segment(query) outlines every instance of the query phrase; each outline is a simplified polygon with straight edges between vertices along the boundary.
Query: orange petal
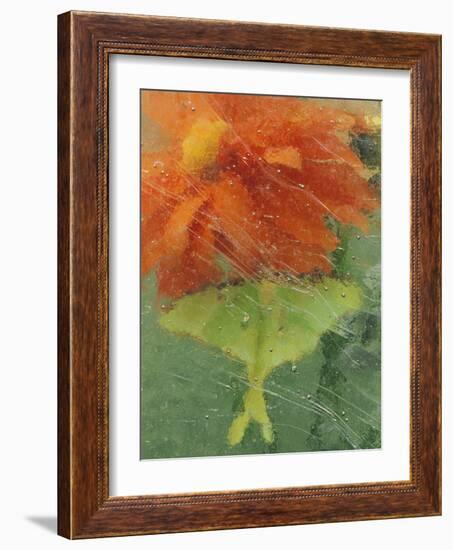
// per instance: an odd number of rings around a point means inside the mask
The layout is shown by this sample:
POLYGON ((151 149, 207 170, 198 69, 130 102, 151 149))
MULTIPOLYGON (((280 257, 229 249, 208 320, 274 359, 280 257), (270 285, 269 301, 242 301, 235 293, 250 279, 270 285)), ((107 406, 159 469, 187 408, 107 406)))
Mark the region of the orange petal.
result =
POLYGON ((341 140, 334 134, 321 134, 323 135, 303 136, 297 135, 291 140, 294 145, 298 147, 299 154, 303 160, 329 160, 343 162, 348 164, 357 170, 363 170, 363 165, 361 161, 348 145, 341 140))
POLYGON ((267 147, 263 155, 265 161, 271 164, 279 164, 287 166, 292 168, 299 169, 301 168, 302 160, 301 154, 299 152, 295 147, 287 146, 289 147, 267 147))
POLYGON ((252 192, 260 219, 275 226, 276 231, 280 230, 307 245, 316 245, 330 251, 337 245, 337 238, 327 227, 324 220, 325 216, 329 213, 328 209, 307 191, 295 186, 286 180, 282 172, 278 172, 270 167, 264 174, 265 179, 257 180, 252 192))
POLYGON ((298 182, 303 185, 305 189, 311 193, 331 210, 336 206, 348 205, 360 210, 361 209, 373 210, 379 206, 379 202, 368 185, 366 179, 362 177, 349 165, 342 162, 320 162, 308 160, 302 164, 302 168, 299 173, 294 172, 290 174, 291 179, 298 182))
POLYGON ((319 270, 326 274, 331 272, 332 268, 332 264, 327 255, 325 250, 320 247, 309 245, 295 241, 293 242, 282 243, 278 248, 274 256, 270 260, 273 266, 276 271, 288 272, 297 275, 305 273, 310 273, 319 270))
POLYGON ((164 233, 161 240, 161 245, 162 249, 173 255, 181 254, 187 246, 189 241, 189 225, 193 222, 197 212, 206 199, 202 196, 198 195, 190 198, 181 203, 175 208, 167 222, 164 233))
POLYGON ((222 233, 238 248, 245 250, 247 254, 253 254, 256 247, 255 241, 256 231, 256 220, 254 214, 254 204, 247 190, 239 178, 233 175, 222 175, 221 181, 213 185, 211 191, 213 209, 213 213, 215 217, 215 228, 218 232, 222 233))
POLYGON ((292 118, 292 122, 296 123, 304 133, 315 133, 329 131, 345 131, 353 128, 356 120, 354 115, 343 110, 331 108, 323 105, 320 105, 318 101, 309 99, 304 99, 300 101, 300 105, 296 116, 292 118))
POLYGON ((160 293, 175 298, 179 297, 186 293, 198 290, 209 284, 218 284, 222 278, 222 273, 220 269, 215 263, 214 258, 216 253, 215 244, 215 239, 212 229, 205 216, 201 212, 200 219, 194 220, 189 229, 189 239, 187 247, 182 254, 171 254, 161 260, 157 274, 160 293))
POLYGON ((235 132, 253 148, 278 147, 288 146, 288 133, 295 133, 302 135, 311 135, 315 133, 327 133, 342 132, 352 129, 356 123, 356 117, 352 114, 340 109, 329 108, 319 104, 319 102, 304 98, 276 96, 264 96, 233 94, 213 94, 210 99, 218 114, 234 128, 235 132))
POLYGON ((200 119, 213 120, 219 119, 209 103, 208 94, 184 92, 162 91, 147 90, 142 92, 141 101, 142 113, 154 122, 158 124, 166 136, 173 140, 182 140, 195 121, 200 119))
POLYGON ((161 240, 165 230, 165 226, 171 214, 171 210, 166 207, 161 207, 152 212, 154 213, 141 221, 141 270, 142 274, 146 274, 155 265, 162 255, 162 251, 161 240))

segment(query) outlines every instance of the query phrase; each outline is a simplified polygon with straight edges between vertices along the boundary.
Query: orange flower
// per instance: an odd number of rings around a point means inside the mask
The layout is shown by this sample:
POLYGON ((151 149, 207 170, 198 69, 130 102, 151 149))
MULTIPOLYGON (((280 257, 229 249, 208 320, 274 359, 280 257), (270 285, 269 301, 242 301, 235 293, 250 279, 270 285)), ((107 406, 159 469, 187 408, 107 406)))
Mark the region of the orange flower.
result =
POLYGON ((142 143, 142 273, 156 269, 160 294, 176 298, 187 292, 195 291, 206 285, 244 278, 283 275, 287 277, 318 271, 329 273, 332 268, 329 255, 338 245, 337 237, 325 224, 326 216, 367 229, 367 212, 377 208, 379 201, 367 184, 365 168, 347 143, 347 133, 357 127, 363 131, 365 117, 322 106, 316 101, 293 98, 244 95, 148 91, 142 95, 142 117, 147 124, 142 143))

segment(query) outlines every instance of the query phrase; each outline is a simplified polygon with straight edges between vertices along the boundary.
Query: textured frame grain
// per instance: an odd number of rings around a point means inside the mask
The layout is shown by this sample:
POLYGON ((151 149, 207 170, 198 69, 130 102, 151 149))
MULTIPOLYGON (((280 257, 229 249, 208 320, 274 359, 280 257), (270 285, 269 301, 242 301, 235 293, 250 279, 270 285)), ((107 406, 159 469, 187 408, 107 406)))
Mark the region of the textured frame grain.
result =
POLYGON ((67 538, 77 538, 293 524, 441 514, 440 351, 440 201, 441 98, 440 81, 441 37, 432 35, 323 28, 77 12, 59 15, 59 121, 58 136, 59 158, 59 278, 59 348, 58 393, 59 403, 58 532, 67 538), (412 135, 411 170, 411 444, 409 481, 209 493, 121 497, 109 497, 108 466, 108 81, 109 55, 151 55, 403 69, 411 72, 412 135))

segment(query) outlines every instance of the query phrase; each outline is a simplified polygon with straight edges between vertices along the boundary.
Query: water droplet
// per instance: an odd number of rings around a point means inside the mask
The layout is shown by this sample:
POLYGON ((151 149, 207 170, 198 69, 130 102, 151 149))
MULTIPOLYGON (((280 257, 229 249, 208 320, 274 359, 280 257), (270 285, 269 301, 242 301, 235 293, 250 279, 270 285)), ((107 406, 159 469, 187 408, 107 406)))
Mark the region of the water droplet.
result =
POLYGON ((269 352, 273 352, 273 349, 271 348, 270 347, 269 352))
POLYGON ((254 377, 254 382, 258 382, 258 377, 254 377))
POLYGON ((341 297, 345 298, 346 296, 346 295, 343 291, 341 294, 341 297))
POLYGON ((250 315, 247 313, 245 313, 242 320, 243 322, 244 323, 245 323, 249 322, 250 318, 250 315))
POLYGON ((291 367, 291 370, 293 373, 297 371, 297 365, 293 364, 291 367))
POLYGON ((302 189, 306 188, 305 187, 305 185, 303 184, 298 184, 298 186, 302 189))
POLYGON ((205 419, 209 419, 209 415, 205 415, 205 419))
POLYGON ((268 308, 267 306, 267 311, 271 312, 273 309, 270 305, 268 308))
POLYGON ((346 414, 345 411, 343 411, 340 413, 344 416, 346 414))
POLYGON ((165 172, 164 170, 160 170, 162 171, 160 172, 162 175, 166 173, 165 172))
POLYGON ((326 286, 324 286, 324 290, 327 291, 328 291, 328 287, 326 286))
POLYGON ((360 237, 362 236, 358 235, 355 237, 359 240, 362 238, 360 237))
POLYGON ((260 128, 259 130, 258 128, 257 133, 260 134, 261 132, 260 128))
POLYGON ((221 330, 222 330, 222 326, 218 326, 218 329, 221 330))
POLYGON ((165 310, 167 306, 165 305, 167 304, 161 304, 161 306, 160 306, 162 310, 165 310))
POLYGON ((231 349, 230 348, 226 348, 225 351, 226 354, 231 354, 231 349))
POLYGON ((353 255, 352 258, 352 260, 356 260, 356 256, 353 255))
POLYGON ((311 399, 311 395, 309 394, 307 394, 306 398, 310 400, 311 399))
POLYGON ((191 110, 194 111, 196 110, 195 106, 192 106, 191 110))
POLYGON ((349 421, 348 417, 345 417, 344 421, 345 419, 345 422, 347 422, 349 421))
POLYGON ((277 169, 277 173, 281 173, 281 169, 277 169))

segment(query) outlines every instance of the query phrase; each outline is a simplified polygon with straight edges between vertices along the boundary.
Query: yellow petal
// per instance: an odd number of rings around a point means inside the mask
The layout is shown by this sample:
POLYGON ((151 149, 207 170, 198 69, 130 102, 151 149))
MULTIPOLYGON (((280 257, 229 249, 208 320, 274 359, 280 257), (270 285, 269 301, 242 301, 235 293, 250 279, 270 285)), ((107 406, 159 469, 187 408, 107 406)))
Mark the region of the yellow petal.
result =
POLYGON ((182 162, 185 169, 190 172, 199 172, 209 165, 213 163, 217 155, 220 140, 227 128, 227 124, 222 120, 213 120, 200 119, 191 128, 182 145, 183 157, 182 162))

